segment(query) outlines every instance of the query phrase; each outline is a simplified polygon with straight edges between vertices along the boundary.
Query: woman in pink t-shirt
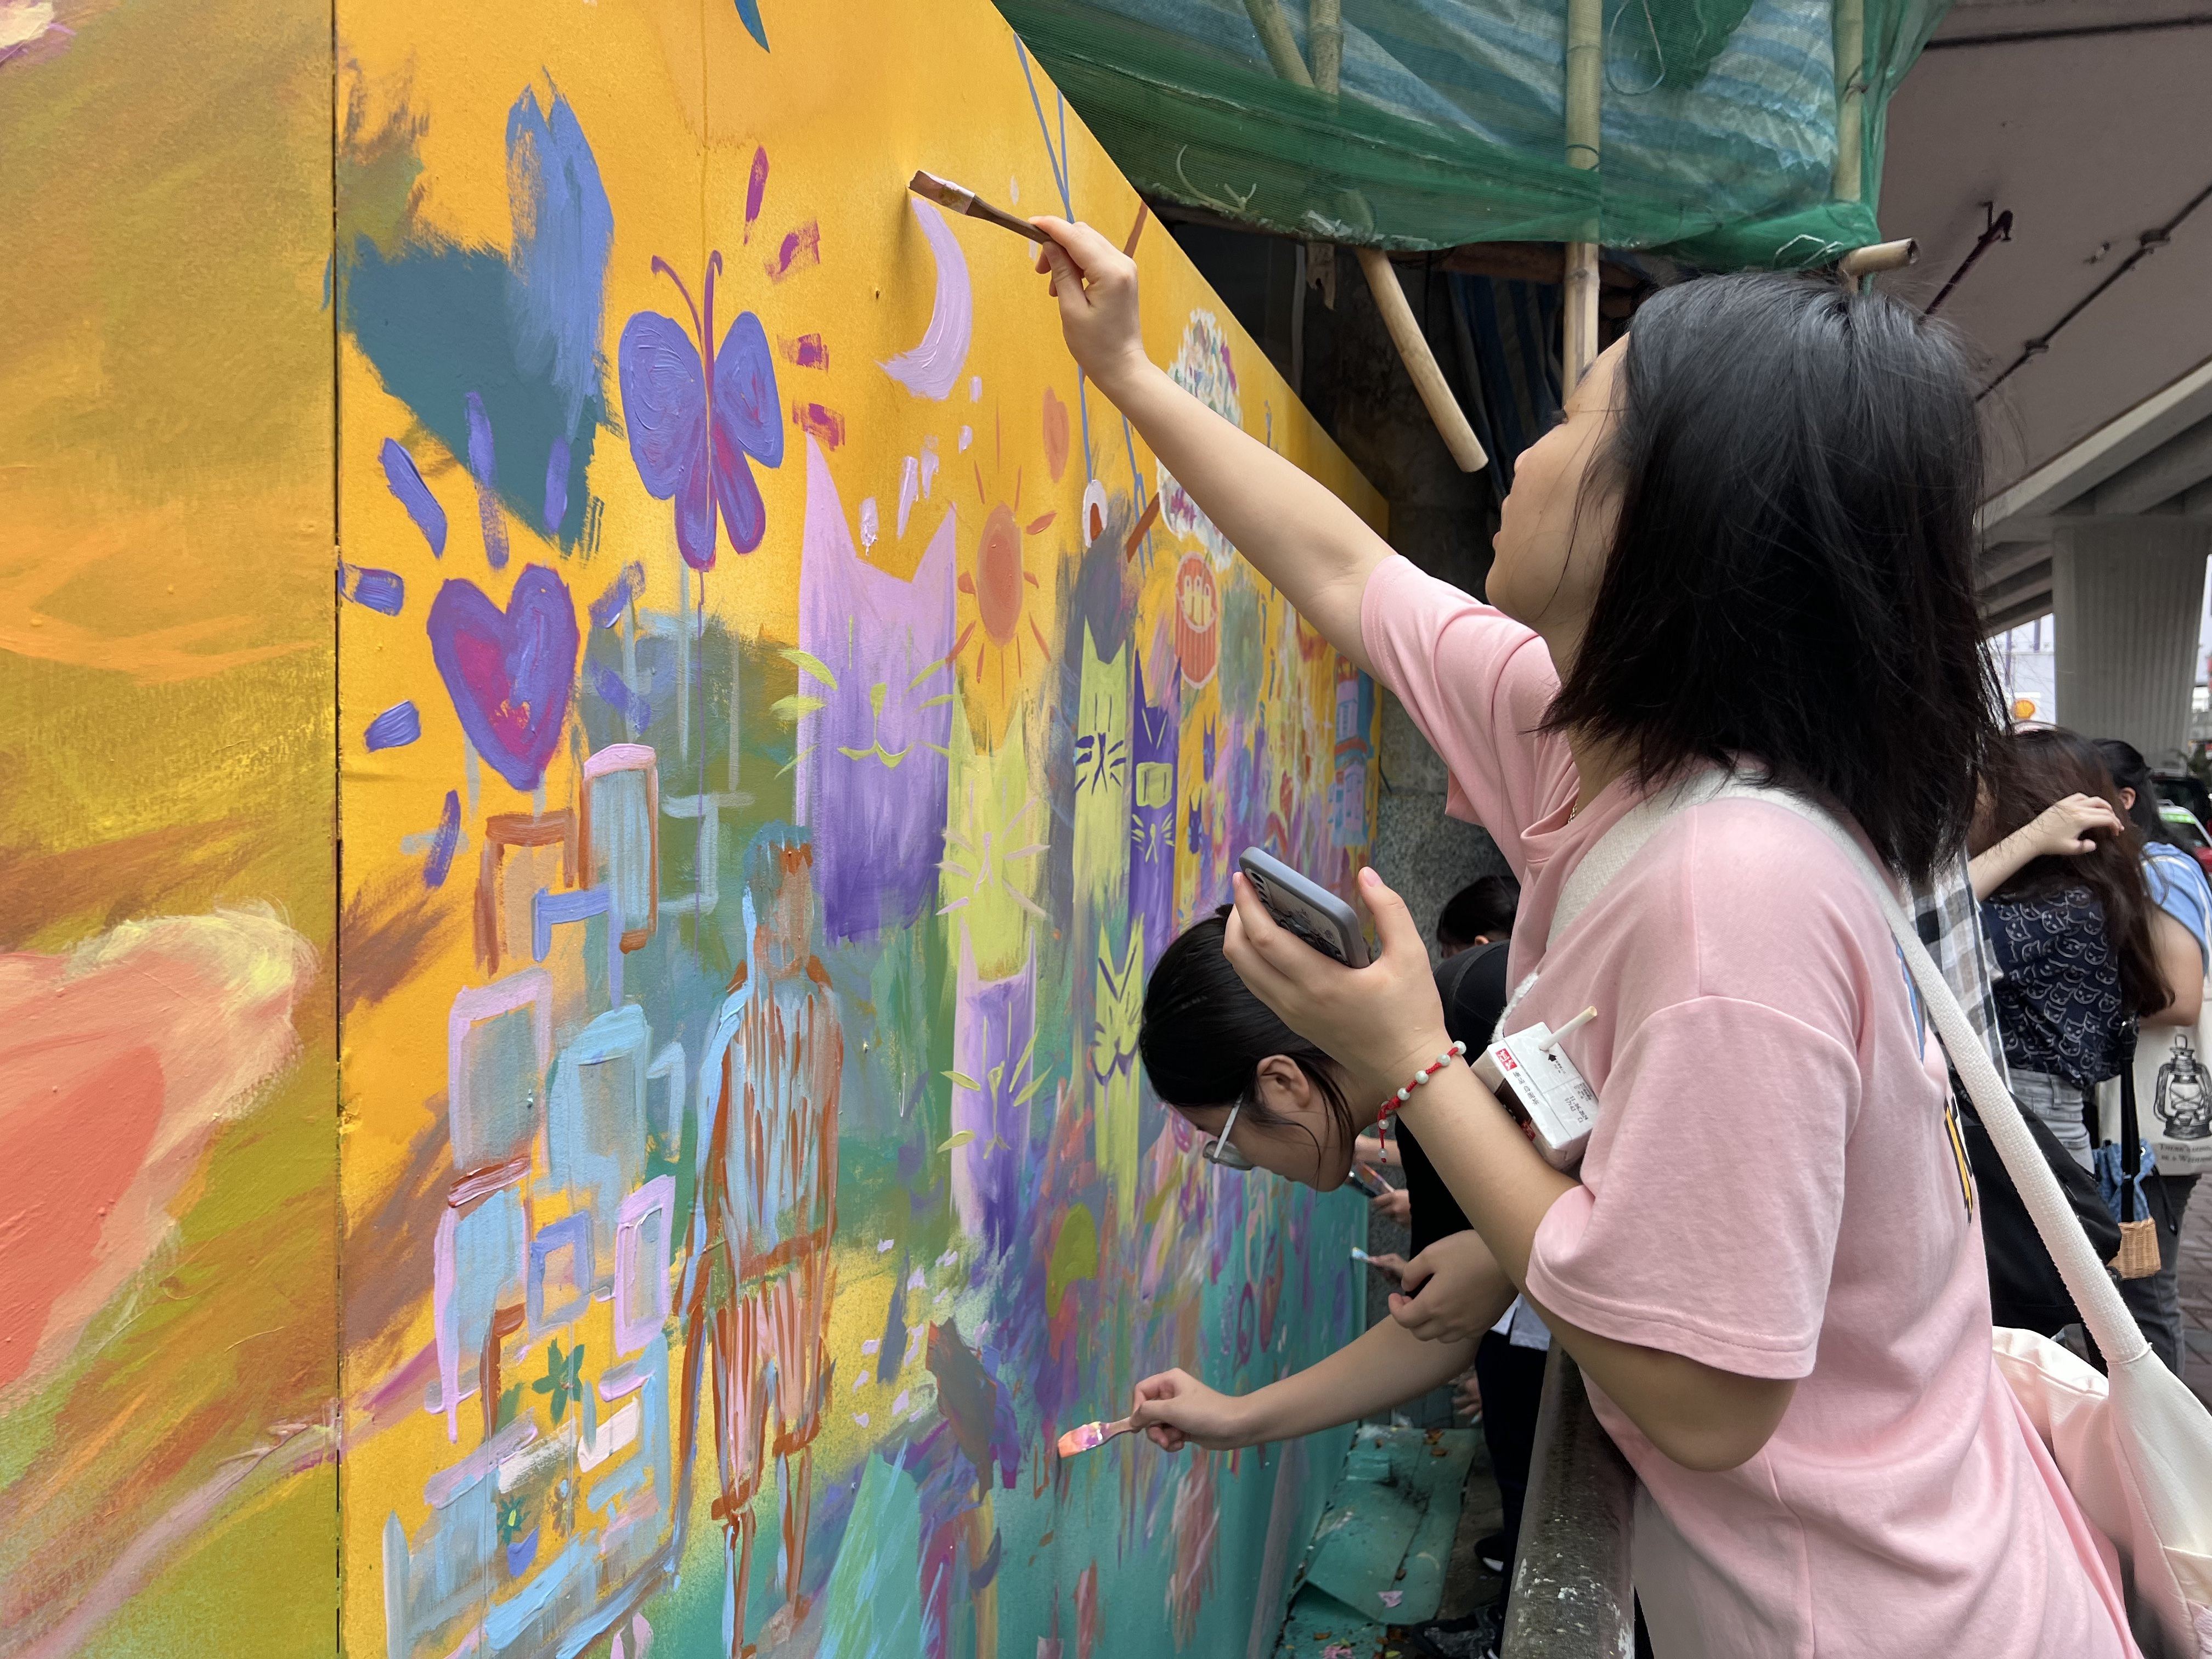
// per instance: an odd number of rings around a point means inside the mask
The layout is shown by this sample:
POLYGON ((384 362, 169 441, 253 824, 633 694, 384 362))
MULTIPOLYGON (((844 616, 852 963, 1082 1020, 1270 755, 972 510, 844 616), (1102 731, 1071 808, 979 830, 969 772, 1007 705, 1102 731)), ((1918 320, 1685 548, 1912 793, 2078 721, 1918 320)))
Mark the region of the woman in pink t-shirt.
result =
MULTIPOLYGON (((1826 799, 1898 876, 1923 878, 1962 845, 1997 719, 1970 576, 1979 455, 1971 380, 1949 336, 1883 297, 1784 277, 1714 277, 1660 292, 1569 397, 1562 423, 1518 457, 1483 603, 1416 571, 1322 488, 1178 387, 1143 356, 1133 264, 1088 228, 1040 219, 1065 331, 1076 357, 1219 529, 1334 646, 1394 690, 1450 767, 1449 811, 1487 827, 1524 884, 1511 975, 1542 971, 1511 1018, 1558 1027, 1594 1006, 1564 1047, 1601 1102, 1578 1179, 1549 1166, 1464 1066, 1444 1066, 1402 1111, 1492 1255, 1585 1372, 1595 1410, 1641 1477, 1632 1552, 1637 1589, 1662 1658, 1869 1654, 2098 1658, 2134 1653, 2112 1572, 1993 1364, 1983 1245, 1940 1052, 1923 1030, 1874 894, 1820 830, 1769 802, 1729 798, 1682 811, 1548 945, 1564 883, 1605 830, 1655 787, 1699 769, 1735 763, 1826 799)), ((1341 1061, 1352 1087, 1381 1102, 1447 1046, 1425 953, 1401 901, 1360 873, 1382 947, 1370 968, 1344 969, 1273 927, 1240 878, 1226 948, 1241 975, 1289 1025, 1341 1061)), ((1220 1396, 1173 1372, 1140 1389, 1138 1414, 1167 1444, 1205 1438, 1220 1396)))

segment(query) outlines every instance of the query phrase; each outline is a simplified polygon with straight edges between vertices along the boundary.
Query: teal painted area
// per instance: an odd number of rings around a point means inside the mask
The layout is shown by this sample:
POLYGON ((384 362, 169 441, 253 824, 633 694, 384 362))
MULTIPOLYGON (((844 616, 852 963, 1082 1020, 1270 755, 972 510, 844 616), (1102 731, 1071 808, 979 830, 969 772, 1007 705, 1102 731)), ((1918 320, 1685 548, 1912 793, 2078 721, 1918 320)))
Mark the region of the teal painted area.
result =
POLYGON ((883 1458, 866 1459, 848 1528, 848 1536, 830 1580, 817 1659, 889 1659, 889 1656, 918 1652, 923 1642, 918 1606, 913 1589, 913 1566, 920 1553, 920 1495, 911 1480, 883 1458))

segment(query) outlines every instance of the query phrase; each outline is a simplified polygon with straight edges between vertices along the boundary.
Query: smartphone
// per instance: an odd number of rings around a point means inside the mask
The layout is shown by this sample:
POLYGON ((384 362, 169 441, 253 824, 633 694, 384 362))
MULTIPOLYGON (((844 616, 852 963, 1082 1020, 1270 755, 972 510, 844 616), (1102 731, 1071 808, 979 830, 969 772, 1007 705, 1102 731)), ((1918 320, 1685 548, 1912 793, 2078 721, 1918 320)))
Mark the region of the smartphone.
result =
POLYGON ((1368 966, 1370 954, 1356 914, 1346 902, 1258 848, 1249 848, 1239 859, 1240 868, 1276 922, 1323 953, 1352 968, 1368 966))
POLYGON ((1390 1185, 1371 1171, 1355 1162, 1351 1168, 1348 1177, 1351 1182, 1371 1197, 1382 1197, 1395 1189, 1390 1185))

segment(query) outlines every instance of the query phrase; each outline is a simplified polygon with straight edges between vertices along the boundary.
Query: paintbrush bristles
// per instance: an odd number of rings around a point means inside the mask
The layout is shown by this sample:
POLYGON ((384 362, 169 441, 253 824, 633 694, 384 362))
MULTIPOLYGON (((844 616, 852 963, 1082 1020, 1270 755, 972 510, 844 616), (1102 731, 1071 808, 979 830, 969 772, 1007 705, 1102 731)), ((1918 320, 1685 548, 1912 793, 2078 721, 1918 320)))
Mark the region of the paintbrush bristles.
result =
POLYGON ((908 189, 912 192, 957 213, 966 214, 975 200, 974 192, 928 172, 918 170, 909 181, 908 189))
POLYGON ((1090 1423, 1067 1431, 1059 1437, 1056 1445, 1058 1455, 1064 1458, 1096 1449, 1106 1442, 1123 1433, 1133 1431, 1134 1425, 1129 1418, 1116 1420, 1090 1423))
POLYGON ((947 210, 1000 226, 1033 241, 1042 242, 1045 237, 1030 223, 990 204, 964 186, 926 171, 917 171, 909 181, 908 190, 947 210))

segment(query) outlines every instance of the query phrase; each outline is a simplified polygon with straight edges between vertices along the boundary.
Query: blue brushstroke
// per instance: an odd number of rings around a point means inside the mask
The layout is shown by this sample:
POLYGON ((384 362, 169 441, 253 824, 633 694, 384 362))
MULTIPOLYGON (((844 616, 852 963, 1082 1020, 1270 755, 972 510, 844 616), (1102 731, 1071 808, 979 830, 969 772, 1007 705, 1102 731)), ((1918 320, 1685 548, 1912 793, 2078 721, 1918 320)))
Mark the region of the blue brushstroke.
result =
MULTIPOLYGON (((526 89, 510 108, 506 140, 514 242, 507 274, 506 303, 517 366, 527 378, 544 378, 561 400, 561 434, 549 448, 549 459, 566 446, 587 400, 599 392, 605 275, 613 236, 611 210, 592 150, 571 106, 556 93, 550 111, 541 111, 534 90, 526 89)), ((563 517, 568 488, 565 456, 561 465, 563 517)), ((545 500, 550 508, 554 485, 549 465, 545 500)))
POLYGON ((496 464, 493 434, 480 392, 471 389, 465 399, 468 432, 467 453, 470 470, 478 486, 480 518, 487 559, 492 569, 503 569, 508 560, 508 539, 495 483, 496 464))
POLYGON ((572 110, 556 94, 545 111, 526 88, 510 110, 509 205, 517 228, 513 261, 495 250, 459 246, 426 231, 390 253, 363 235, 343 251, 343 322, 389 392, 455 457, 469 454, 469 393, 475 392, 498 444, 490 481, 508 508, 533 526, 544 523, 558 442, 565 442, 556 527, 548 532, 564 550, 574 549, 586 530, 588 465, 607 408, 599 352, 612 216, 591 149, 572 110))
POLYGON ((612 626, 632 599, 643 589, 646 574, 641 562, 634 561, 625 567, 616 580, 589 606, 590 621, 595 629, 612 626))
POLYGON ((877 1359, 875 1376, 879 1383, 889 1383, 896 1377, 903 1365, 903 1354, 908 1343, 908 1331, 904 1318, 906 1291, 910 1268, 908 1259, 902 1255, 899 1273, 892 1289, 877 1359))
POLYGON ((338 572, 338 595, 389 617, 399 615, 404 605, 404 582, 398 574, 383 569, 341 564, 338 572))
POLYGON ((440 888, 448 875, 459 838, 461 815, 458 792, 450 789, 446 794, 441 820, 422 871, 422 879, 427 889, 440 888))
POLYGON ((380 447, 380 459, 392 494, 401 502, 435 556, 441 556, 447 541, 447 522, 444 510, 427 485, 410 453, 396 440, 387 438, 380 447))
POLYGON ((593 1571, 592 1553, 582 1539, 572 1540, 539 1574, 507 1601, 493 1602, 483 1614, 482 1626, 489 1650, 497 1654, 520 1646, 537 1631, 540 1619, 550 1620, 552 1611, 568 1592, 572 1580, 586 1583, 593 1571))
POLYGON ((653 715, 648 694, 633 690, 617 671, 605 664, 592 664, 590 672, 593 690, 627 722, 634 732, 642 732, 651 722, 653 715))
POLYGON ((733 0, 738 18, 751 36, 763 50, 769 50, 769 44, 758 8, 758 0, 733 0))
POLYGON ((1018 56, 1031 98, 1056 185, 1062 200, 1064 215, 1072 218, 1073 211, 1067 180, 1062 167, 1060 156, 1054 151, 1050 128, 1042 107, 1024 44, 1017 35, 1016 41, 1018 56))
POLYGON ((419 711, 411 701, 403 701, 379 714, 368 725, 364 733, 366 746, 370 751, 406 746, 417 741, 422 734, 419 711))

